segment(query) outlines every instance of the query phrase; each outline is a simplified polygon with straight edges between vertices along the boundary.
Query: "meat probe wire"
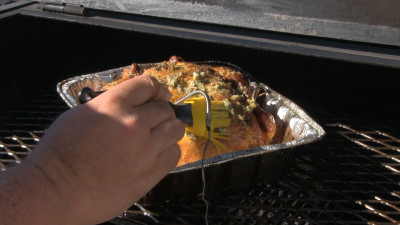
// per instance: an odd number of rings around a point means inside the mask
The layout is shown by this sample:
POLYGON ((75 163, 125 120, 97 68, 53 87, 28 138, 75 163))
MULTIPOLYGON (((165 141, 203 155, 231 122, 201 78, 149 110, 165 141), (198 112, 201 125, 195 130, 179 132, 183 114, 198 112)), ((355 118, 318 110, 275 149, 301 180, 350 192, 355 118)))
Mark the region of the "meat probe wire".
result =
POLYGON ((202 190, 201 197, 206 207, 205 215, 204 217, 206 225, 208 225, 208 218, 209 204, 205 198, 206 183, 205 176, 205 170, 204 166, 205 158, 206 151, 210 142, 211 136, 211 102, 209 97, 207 93, 203 91, 199 90, 197 90, 184 97, 178 101, 173 104, 178 104, 191 97, 194 95, 198 94, 202 94, 204 96, 206 103, 206 125, 208 136, 208 138, 204 148, 203 153, 201 164, 201 168, 202 182, 203 185, 202 190))
POLYGON ((205 177, 204 166, 205 154, 207 149, 210 142, 210 129, 207 129, 208 135, 208 139, 204 148, 203 153, 202 161, 201 165, 202 181, 203 187, 201 195, 202 199, 205 204, 206 208, 205 215, 205 217, 204 217, 206 225, 208 225, 208 217, 209 205, 206 199, 205 198, 205 194, 206 184, 205 177))

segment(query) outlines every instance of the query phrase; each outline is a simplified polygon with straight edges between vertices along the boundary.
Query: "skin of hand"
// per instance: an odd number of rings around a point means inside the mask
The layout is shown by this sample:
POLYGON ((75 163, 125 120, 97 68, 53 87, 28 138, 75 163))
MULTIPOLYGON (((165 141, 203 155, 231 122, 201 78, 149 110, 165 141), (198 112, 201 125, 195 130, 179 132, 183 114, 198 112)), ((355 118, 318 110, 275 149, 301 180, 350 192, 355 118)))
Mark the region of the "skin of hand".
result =
POLYGON ((0 186, 4 191, 0 197, 5 199, 0 207, 3 213, 9 211, 11 215, 19 216, 8 224, 97 224, 111 219, 120 214, 151 189, 170 171, 175 167, 180 157, 180 149, 176 142, 184 136, 184 123, 176 118, 172 108, 168 103, 171 96, 168 90, 154 78, 146 76, 138 76, 122 83, 84 104, 69 110, 61 115, 51 126, 27 159, 19 166, 7 170, 0 176, 0 186), (22 214, 27 211, 29 217, 25 221, 22 214), (7 196, 7 190, 14 188, 11 192, 7 196))

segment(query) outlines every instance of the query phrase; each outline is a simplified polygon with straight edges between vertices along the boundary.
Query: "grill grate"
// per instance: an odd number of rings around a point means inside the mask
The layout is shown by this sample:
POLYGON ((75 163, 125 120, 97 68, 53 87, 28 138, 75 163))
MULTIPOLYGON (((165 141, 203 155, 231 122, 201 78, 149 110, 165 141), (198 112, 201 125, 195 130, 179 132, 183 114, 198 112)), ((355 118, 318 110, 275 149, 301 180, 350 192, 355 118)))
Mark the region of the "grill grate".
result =
MULTIPOLYGON (((331 116, 324 112, 320 116, 328 135, 320 141, 297 148, 293 162, 281 179, 274 182, 255 184, 244 192, 235 192, 229 189, 222 195, 208 195, 207 199, 210 203, 209 224, 367 224, 400 224, 400 139, 396 137, 396 131, 392 129, 400 126, 399 121, 382 118, 378 121, 365 115, 359 121, 351 119, 352 115, 342 117, 338 114, 331 116), (391 124, 386 126, 381 124, 391 124)), ((68 108, 58 97, 56 92, 49 88, 43 88, 38 93, 14 98, 7 102, 2 102, 0 136, 0 168, 4 170, 13 163, 18 163, 32 150, 44 133, 49 124, 61 113, 68 108)), ((154 218, 144 216, 142 211, 136 207, 132 207, 126 216, 129 222, 137 224, 152 224, 156 221, 160 224, 204 224, 204 204, 199 197, 185 201, 172 201, 162 204, 144 206, 154 218)))
MULTIPOLYGON (((280 180, 267 184, 258 184, 243 193, 236 193, 228 190, 224 196, 208 196, 207 198, 210 202, 210 210, 209 223, 214 224, 320 224, 324 223, 345 224, 400 224, 400 197, 399 148, 400 140, 386 133, 377 130, 365 131, 359 131, 343 124, 326 124, 327 137, 319 142, 298 149, 299 154, 295 157, 294 162, 287 172, 280 180)), ((202 214, 204 207, 201 201, 197 199, 189 202, 169 202, 161 206, 145 205, 147 209, 158 214, 162 224, 199 224, 202 220, 202 214), (194 217, 198 220, 193 222, 194 217)))
POLYGON ((51 91, 54 87, 49 87, 45 86, 39 89, 26 95, 16 96, 5 100, 1 102, 0 122, 0 169, 4 170, 11 164, 16 163, 20 163, 22 159, 28 155, 43 135, 46 129, 57 116, 67 109, 66 105, 62 102, 55 91, 51 91))

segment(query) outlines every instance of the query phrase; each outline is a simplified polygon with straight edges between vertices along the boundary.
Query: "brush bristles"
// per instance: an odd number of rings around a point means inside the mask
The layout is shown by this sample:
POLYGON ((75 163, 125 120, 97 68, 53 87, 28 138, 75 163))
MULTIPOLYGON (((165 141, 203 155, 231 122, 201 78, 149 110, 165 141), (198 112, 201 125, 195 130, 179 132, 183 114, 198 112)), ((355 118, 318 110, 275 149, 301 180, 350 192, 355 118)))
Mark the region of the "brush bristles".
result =
POLYGON ((226 127, 230 125, 231 120, 230 120, 228 111, 222 101, 212 101, 211 104, 211 129, 226 127))
MULTIPOLYGON (((216 139, 229 139, 229 134, 216 131, 216 129, 230 126, 231 120, 227 109, 222 101, 211 101, 211 141, 213 142, 217 149, 223 148, 226 146, 216 139)), ((206 118, 206 103, 204 98, 201 97, 191 98, 184 102, 192 104, 192 108, 193 126, 187 126, 186 129, 190 132, 198 136, 202 137, 206 137, 208 136, 205 122, 206 118)))

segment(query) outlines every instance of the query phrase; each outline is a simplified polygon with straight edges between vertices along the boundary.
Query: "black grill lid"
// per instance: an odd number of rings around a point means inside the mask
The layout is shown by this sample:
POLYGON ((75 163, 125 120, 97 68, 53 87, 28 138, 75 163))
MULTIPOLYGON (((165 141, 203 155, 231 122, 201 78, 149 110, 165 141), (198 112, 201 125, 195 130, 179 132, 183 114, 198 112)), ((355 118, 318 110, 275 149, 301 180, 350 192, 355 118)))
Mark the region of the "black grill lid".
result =
POLYGON ((274 31, 311 36, 389 45, 400 46, 400 12, 400 1, 396 0, 305 0, 301 1, 293 0, 250 0, 246 1, 208 0, 152 0, 148 1, 134 0, 127 1, 109 0, 100 1, 94 0, 44 0, 40 2, 77 4, 90 8, 113 11, 125 12, 133 14, 200 22, 261 30, 274 31))

